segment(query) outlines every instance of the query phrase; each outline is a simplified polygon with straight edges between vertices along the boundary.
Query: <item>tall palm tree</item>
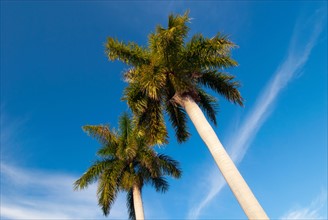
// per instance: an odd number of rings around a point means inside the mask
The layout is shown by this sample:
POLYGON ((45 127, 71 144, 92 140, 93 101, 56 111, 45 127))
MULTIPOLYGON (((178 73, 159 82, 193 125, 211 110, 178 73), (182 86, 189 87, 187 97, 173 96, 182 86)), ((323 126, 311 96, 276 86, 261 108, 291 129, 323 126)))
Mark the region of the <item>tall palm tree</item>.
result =
POLYGON ((91 167, 74 183, 75 189, 83 189, 98 180, 98 188, 97 192, 99 205, 102 209, 105 216, 109 214, 111 207, 115 200, 119 191, 127 191, 127 205, 130 219, 144 219, 144 214, 142 202, 141 191, 143 186, 148 183, 155 187, 156 191, 163 192, 167 191, 169 186, 164 176, 168 175, 178 179, 181 175, 181 171, 178 162, 165 155, 156 153, 153 148, 148 147, 145 137, 138 137, 136 128, 127 114, 123 114, 120 118, 119 125, 119 131, 110 130, 109 126, 101 125, 92 126, 88 125, 83 127, 84 131, 99 141, 103 145, 96 154, 101 158, 93 163, 91 167))
POLYGON ((147 47, 142 47, 133 42, 125 43, 109 37, 105 46, 109 60, 119 60, 127 64, 129 68, 125 73, 125 80, 129 83, 124 92, 124 99, 137 117, 138 125, 143 133, 147 133, 153 143, 162 144, 167 142, 167 132, 164 117, 164 111, 168 116, 175 130, 178 142, 186 141, 190 135, 186 124, 188 115, 205 143, 231 189, 247 216, 252 219, 267 219, 267 216, 227 153, 211 126, 206 119, 202 111, 203 109, 210 120, 216 125, 216 113, 217 99, 205 92, 204 87, 214 90, 228 100, 242 106, 243 100, 238 89, 239 83, 234 80, 234 76, 224 73, 224 69, 236 66, 237 62, 231 58, 231 51, 236 45, 225 36, 219 33, 211 38, 207 38, 200 34, 193 35, 190 40, 186 41, 189 28, 187 24, 189 20, 188 11, 183 15, 170 15, 168 21, 168 27, 157 26, 155 32, 149 35, 147 47))

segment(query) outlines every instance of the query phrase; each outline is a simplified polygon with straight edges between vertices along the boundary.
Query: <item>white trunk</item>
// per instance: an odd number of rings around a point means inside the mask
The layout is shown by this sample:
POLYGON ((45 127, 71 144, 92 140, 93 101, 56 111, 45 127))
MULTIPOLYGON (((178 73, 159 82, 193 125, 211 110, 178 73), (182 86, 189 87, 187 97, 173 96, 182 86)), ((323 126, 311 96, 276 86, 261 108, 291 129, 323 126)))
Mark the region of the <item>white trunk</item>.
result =
POLYGON ((251 219, 269 219, 265 212, 257 200, 227 153, 221 143, 211 126, 208 122, 203 113, 199 107, 192 98, 188 97, 183 98, 179 97, 176 97, 176 101, 183 106, 192 121, 203 141, 204 141, 213 157, 221 172, 248 218, 251 219))
POLYGON ((136 218, 138 220, 144 220, 144 214, 142 200, 140 188, 136 185, 134 185, 133 188, 133 199, 135 212, 136 218))

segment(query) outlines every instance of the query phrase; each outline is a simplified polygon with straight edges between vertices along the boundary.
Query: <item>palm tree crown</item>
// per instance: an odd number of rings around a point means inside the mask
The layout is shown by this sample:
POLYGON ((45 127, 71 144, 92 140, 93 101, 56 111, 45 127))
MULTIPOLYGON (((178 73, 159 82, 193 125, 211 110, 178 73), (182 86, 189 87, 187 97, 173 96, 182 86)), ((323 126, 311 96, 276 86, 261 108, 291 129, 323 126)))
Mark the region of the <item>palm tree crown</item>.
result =
POLYGON ((189 29, 187 24, 190 20, 187 12, 183 15, 170 15, 167 29, 160 26, 156 28, 155 32, 150 34, 148 40, 148 47, 142 47, 132 42, 126 43, 120 42, 113 38, 109 37, 106 44, 106 52, 110 60, 119 60, 131 66, 125 73, 125 79, 130 83, 125 90, 123 99, 127 100, 128 104, 138 119, 138 124, 142 129, 147 130, 147 134, 153 142, 151 143, 162 144, 167 142, 167 134, 163 112, 167 113, 172 124, 176 132, 177 140, 180 142, 187 140, 190 135, 186 125, 187 120, 185 111, 179 102, 179 98, 188 96, 194 100, 205 112, 211 121, 216 124, 217 99, 204 91, 204 87, 209 88, 222 95, 228 100, 243 106, 243 100, 238 90, 239 83, 233 79, 235 77, 223 72, 222 69, 236 66, 237 62, 230 57, 230 52, 236 45, 230 41, 227 37, 219 33, 211 38, 207 38, 200 34, 193 35, 187 43, 186 40, 189 29))
POLYGON ((141 190, 144 185, 148 183, 155 187, 156 191, 163 192, 167 191, 169 186, 164 175, 169 175, 175 178, 180 178, 181 172, 178 162, 163 154, 158 154, 146 144, 146 140, 136 135, 137 130, 129 116, 125 114, 119 118, 119 131, 110 130, 109 126, 101 125, 92 126, 88 125, 83 127, 83 130, 100 142, 102 146, 97 153, 100 159, 93 163, 91 167, 74 183, 75 189, 83 189, 94 182, 98 181, 98 188, 97 193, 99 206, 102 208, 104 215, 108 215, 111 207, 119 191, 127 191, 127 203, 130 219, 135 219, 135 211, 133 201, 133 187, 137 186, 141 190))

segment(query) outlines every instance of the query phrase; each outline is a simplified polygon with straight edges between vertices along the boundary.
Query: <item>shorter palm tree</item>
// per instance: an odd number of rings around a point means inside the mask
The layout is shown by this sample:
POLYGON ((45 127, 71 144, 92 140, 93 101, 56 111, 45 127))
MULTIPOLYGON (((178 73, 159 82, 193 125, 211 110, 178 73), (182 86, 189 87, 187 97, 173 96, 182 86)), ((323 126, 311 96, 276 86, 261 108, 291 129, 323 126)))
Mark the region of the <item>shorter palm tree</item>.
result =
POLYGON ((97 193, 99 206, 101 207, 104 215, 108 215, 117 195, 121 191, 127 191, 127 206, 130 219, 144 219, 144 213, 142 204, 141 191, 143 186, 149 183, 159 192, 166 192, 169 186, 167 181, 164 176, 168 175, 178 179, 181 175, 181 171, 178 162, 165 155, 156 153, 153 148, 147 146, 145 137, 141 137, 136 133, 138 132, 130 117, 125 113, 120 118, 118 131, 112 130, 106 125, 98 125, 94 126, 90 125, 84 126, 83 130, 91 136, 97 139, 102 145, 97 154, 100 159, 93 163, 89 169, 74 183, 75 190, 83 189, 98 180, 98 186, 97 193))

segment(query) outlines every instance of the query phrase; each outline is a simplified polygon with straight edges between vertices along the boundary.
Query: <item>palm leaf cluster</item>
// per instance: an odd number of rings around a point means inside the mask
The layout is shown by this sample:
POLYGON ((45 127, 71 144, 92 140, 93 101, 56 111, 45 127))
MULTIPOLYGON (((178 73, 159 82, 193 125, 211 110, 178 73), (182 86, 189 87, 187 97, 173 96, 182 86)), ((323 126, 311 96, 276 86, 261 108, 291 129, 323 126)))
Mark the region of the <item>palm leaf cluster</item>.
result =
POLYGON ((135 184, 141 190, 145 184, 151 184, 158 192, 164 192, 168 190, 168 182, 164 176, 169 175, 175 178, 180 177, 181 173, 178 163, 169 157, 161 154, 157 154, 154 149, 149 147, 145 139, 136 134, 137 131, 130 117, 126 114, 120 117, 119 131, 111 130, 108 125, 95 125, 97 126, 88 125, 83 127, 85 132, 99 141, 102 145, 97 154, 99 158, 74 184, 75 189, 83 189, 98 180, 98 189, 97 193, 99 206, 102 208, 104 215, 108 215, 118 193, 121 191, 127 192, 127 204, 130 219, 135 219, 135 212, 133 202, 133 194, 132 189, 135 184))
POLYGON ((167 28, 158 25, 155 31, 149 35, 147 47, 143 47, 131 42, 127 43, 121 42, 116 39, 109 37, 106 44, 106 54, 110 60, 119 60, 127 64, 129 68, 124 75, 125 79, 129 83, 124 92, 123 100, 126 100, 129 106, 137 118, 139 129, 144 132, 147 131, 147 135, 151 143, 160 144, 167 143, 167 132, 163 112, 166 112, 176 132, 177 140, 180 142, 186 141, 190 135, 187 128, 187 123, 186 112, 179 103, 179 97, 189 96, 200 106, 214 124, 216 124, 217 99, 205 92, 204 88, 209 88, 220 94, 228 100, 239 105, 243 105, 243 100, 238 90, 239 84, 232 76, 224 72, 224 69, 236 66, 237 62, 231 58, 231 49, 237 46, 225 36, 219 33, 211 38, 204 37, 201 33, 193 36, 187 41, 189 29, 188 22, 190 21, 188 11, 183 15, 170 15, 167 28))

